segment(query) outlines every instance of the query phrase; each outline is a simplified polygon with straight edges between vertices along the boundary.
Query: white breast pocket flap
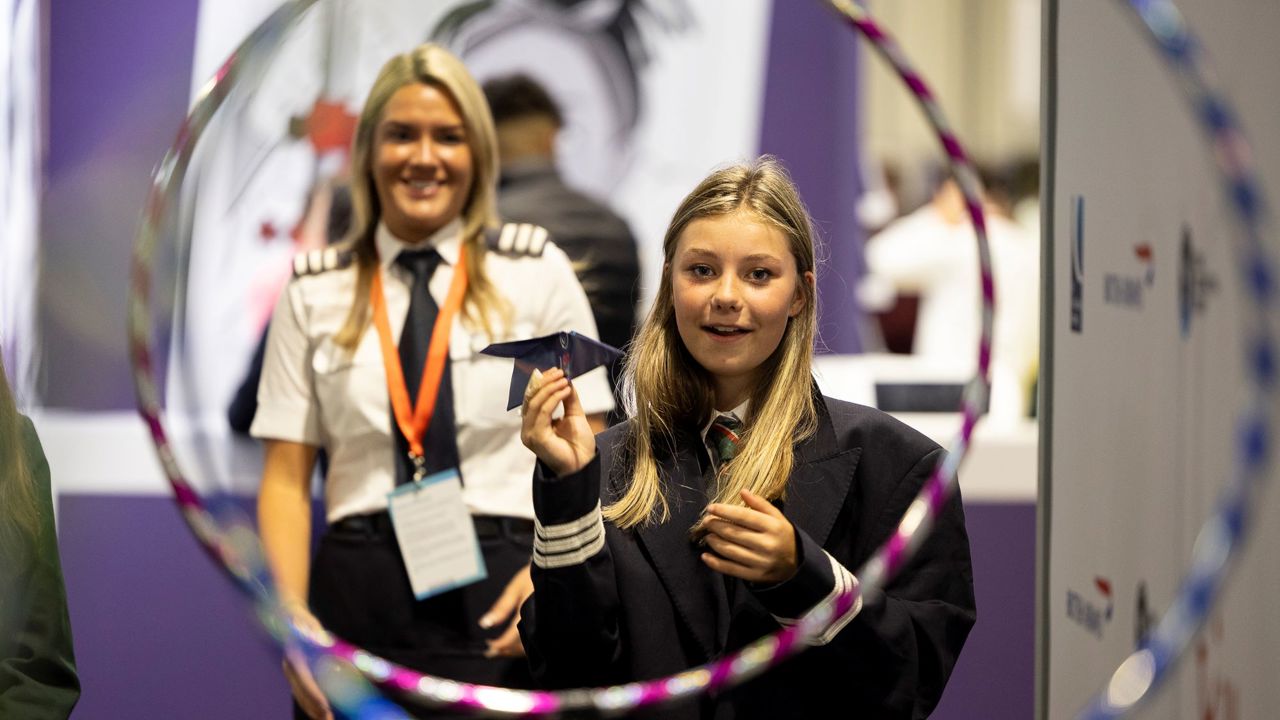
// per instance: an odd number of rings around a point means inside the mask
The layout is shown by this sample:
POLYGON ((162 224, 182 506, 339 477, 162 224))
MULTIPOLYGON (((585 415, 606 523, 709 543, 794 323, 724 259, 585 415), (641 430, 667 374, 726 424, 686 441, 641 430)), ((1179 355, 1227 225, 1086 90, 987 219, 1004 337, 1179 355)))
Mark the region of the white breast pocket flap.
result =
POLYGON ((513 368, 513 360, 480 354, 481 350, 493 342, 500 342, 531 337, 532 328, 518 325, 505 337, 491 340, 483 331, 469 332, 455 332, 450 350, 456 422, 460 425, 481 428, 504 427, 517 428, 521 422, 519 409, 507 410, 508 396, 513 368))
POLYGON ((370 338, 371 333, 367 333, 354 351, 340 346, 327 337, 318 344, 312 356, 315 392, 324 423, 329 428, 346 433, 371 432, 385 432, 384 426, 389 426, 388 396, 384 369, 376 337, 370 338))

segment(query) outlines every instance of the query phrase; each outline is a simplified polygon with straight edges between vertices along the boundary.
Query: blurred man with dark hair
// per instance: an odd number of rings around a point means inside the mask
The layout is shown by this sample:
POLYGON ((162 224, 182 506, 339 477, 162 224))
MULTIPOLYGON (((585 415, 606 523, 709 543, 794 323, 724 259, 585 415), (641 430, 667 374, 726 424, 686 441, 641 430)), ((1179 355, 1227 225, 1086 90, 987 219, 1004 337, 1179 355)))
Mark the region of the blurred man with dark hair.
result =
POLYGON ((571 259, 589 299, 601 340, 623 349, 632 336, 640 270, 636 242, 625 221, 603 203, 564 184, 555 165, 555 140, 565 121, 559 107, 541 86, 523 74, 491 80, 483 85, 495 120, 501 169, 498 200, 499 213, 505 221, 533 223, 547 228, 555 242, 571 259))

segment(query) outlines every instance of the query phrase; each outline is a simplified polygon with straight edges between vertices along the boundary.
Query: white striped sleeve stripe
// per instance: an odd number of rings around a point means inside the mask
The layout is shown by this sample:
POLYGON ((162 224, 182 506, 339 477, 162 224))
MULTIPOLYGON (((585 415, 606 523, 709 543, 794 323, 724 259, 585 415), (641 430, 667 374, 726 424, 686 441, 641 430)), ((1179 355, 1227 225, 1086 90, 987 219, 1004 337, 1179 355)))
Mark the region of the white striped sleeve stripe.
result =
POLYGON ((540 548, 536 539, 533 555, 533 563, 543 569, 555 569, 580 564, 597 554, 605 547, 605 537, 602 524, 598 531, 591 540, 573 550, 554 553, 549 553, 540 548))
POLYGON ((542 569, 551 569, 580 564, 601 551, 605 543, 605 534, 600 506, 598 502, 593 510, 579 519, 563 524, 544 526, 535 519, 535 532, 533 552, 533 563, 542 569))
POLYGON ((596 506, 585 515, 577 519, 563 524, 543 525, 535 517, 535 532, 538 537, 548 539, 557 539, 570 537, 581 533, 595 526, 602 520, 601 506, 598 501, 596 506))
MULTIPOLYGON (((854 603, 844 614, 833 619, 821 633, 810 641, 811 645, 818 646, 827 644, 833 640, 836 636, 860 611, 863 605, 863 599, 860 593, 854 603)), ((833 557, 824 551, 831 565, 835 581, 832 591, 812 607, 817 606, 830 601, 847 590, 857 588, 859 584, 855 576, 833 557)), ((787 627, 795 625, 799 620, 795 618, 786 618, 774 616, 775 620, 782 626, 787 627)))

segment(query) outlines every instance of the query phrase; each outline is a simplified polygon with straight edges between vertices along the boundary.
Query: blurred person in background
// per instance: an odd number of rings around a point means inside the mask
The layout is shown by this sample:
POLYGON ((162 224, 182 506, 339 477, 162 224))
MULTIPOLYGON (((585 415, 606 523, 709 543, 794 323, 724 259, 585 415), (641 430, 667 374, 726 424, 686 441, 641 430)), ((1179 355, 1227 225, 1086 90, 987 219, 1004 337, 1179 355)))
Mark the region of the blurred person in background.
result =
MULTIPOLYGON (((976 238, 960 187, 949 177, 940 184, 929 203, 894 222, 868 240, 865 249, 868 273, 860 283, 859 294, 871 311, 877 309, 872 299, 891 302, 897 295, 915 295, 920 297, 911 350, 914 355, 954 365, 959 373, 973 371, 980 328, 980 290, 976 238)), ((1008 218, 1007 195, 993 179, 983 178, 994 189, 984 200, 987 233, 991 251, 997 304, 994 333, 991 410, 995 416, 1014 417, 1027 415, 1038 355, 1039 283, 1039 248, 1037 240, 1008 218)))
MULTIPOLYGON (((633 332, 640 276, 637 243, 625 221, 604 203, 565 184, 556 166, 556 142, 563 125, 562 111, 543 87, 526 75, 514 75, 486 81, 484 90, 494 117, 501 170, 498 199, 498 211, 505 221, 532 223, 547 228, 557 245, 569 256, 590 302, 601 340, 620 349, 627 347, 633 332)), ((615 389, 619 363, 615 363, 610 372, 615 389)))
POLYGON ((69 616, 55 529, 49 467, 31 420, 18 412, 3 368, 0 363, 0 719, 49 720, 68 718, 80 696, 80 684, 76 669, 69 616))

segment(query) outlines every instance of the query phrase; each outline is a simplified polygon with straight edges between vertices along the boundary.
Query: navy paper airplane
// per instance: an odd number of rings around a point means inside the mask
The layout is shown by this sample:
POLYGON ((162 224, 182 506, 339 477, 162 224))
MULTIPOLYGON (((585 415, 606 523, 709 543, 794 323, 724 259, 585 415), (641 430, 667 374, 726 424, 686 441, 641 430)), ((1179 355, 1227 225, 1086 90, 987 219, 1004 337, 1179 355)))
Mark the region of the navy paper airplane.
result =
POLYGON ((515 358, 507 408, 511 410, 522 404, 525 390, 534 370, 545 371, 558 366, 570 380, 580 376, 599 366, 606 365, 622 355, 621 351, 611 346, 572 331, 563 331, 549 335, 531 339, 492 344, 483 349, 481 353, 497 357, 515 358))

